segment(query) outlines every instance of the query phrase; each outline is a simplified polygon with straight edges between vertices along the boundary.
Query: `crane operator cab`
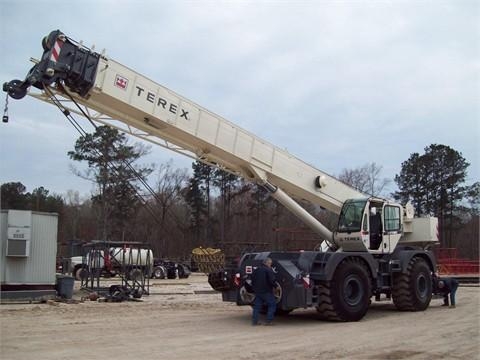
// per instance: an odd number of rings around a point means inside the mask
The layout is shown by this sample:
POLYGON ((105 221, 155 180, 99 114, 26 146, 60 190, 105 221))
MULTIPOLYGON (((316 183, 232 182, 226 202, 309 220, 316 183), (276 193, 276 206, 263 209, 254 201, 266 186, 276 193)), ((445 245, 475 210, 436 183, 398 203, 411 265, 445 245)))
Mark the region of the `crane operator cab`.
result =
POLYGON ((351 199, 346 201, 343 206, 340 215, 337 229, 334 233, 334 243, 344 251, 368 251, 372 253, 391 253, 402 236, 402 220, 403 210, 402 206, 384 199, 374 198, 366 199, 351 199))

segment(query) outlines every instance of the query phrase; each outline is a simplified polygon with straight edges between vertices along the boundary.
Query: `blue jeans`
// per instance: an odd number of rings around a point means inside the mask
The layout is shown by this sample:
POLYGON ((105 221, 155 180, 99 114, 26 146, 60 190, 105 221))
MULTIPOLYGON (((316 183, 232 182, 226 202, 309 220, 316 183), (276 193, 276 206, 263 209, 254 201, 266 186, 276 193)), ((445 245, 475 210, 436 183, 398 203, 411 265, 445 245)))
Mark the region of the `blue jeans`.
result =
POLYGON ((449 301, 448 297, 450 294, 450 304, 453 306, 455 306, 456 302, 455 301, 455 296, 458 286, 458 284, 453 284, 452 289, 451 288, 449 295, 448 293, 444 295, 444 304, 448 306, 449 305, 449 301))
POLYGON ((255 294, 254 306, 253 308, 252 323, 257 325, 260 312, 265 303, 267 306, 267 322, 271 322, 273 320, 276 309, 276 301, 274 295, 271 293, 264 293, 260 294, 255 294))

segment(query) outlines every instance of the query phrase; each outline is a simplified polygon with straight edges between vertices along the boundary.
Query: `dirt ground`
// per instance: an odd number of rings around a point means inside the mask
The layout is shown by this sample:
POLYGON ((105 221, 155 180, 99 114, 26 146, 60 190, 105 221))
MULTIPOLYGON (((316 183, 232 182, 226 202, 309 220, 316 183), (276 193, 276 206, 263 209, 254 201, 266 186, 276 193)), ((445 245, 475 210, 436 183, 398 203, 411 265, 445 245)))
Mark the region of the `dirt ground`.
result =
POLYGON ((428 359, 480 359, 480 288, 476 286, 461 286, 458 291, 458 304, 456 309, 441 308, 442 300, 435 299, 424 313, 397 312, 391 302, 373 303, 365 318, 355 323, 335 323, 320 321, 315 318, 315 310, 298 310, 285 317, 276 319, 276 327, 250 326, 251 309, 221 302, 221 294, 212 293, 204 275, 194 274, 190 278, 181 280, 152 280, 151 295, 143 297, 143 302, 105 303, 87 301, 79 304, 60 303, 56 306, 45 304, 5 304, 0 306, 1 318, 1 359, 17 360, 40 359, 172 359, 428 359))

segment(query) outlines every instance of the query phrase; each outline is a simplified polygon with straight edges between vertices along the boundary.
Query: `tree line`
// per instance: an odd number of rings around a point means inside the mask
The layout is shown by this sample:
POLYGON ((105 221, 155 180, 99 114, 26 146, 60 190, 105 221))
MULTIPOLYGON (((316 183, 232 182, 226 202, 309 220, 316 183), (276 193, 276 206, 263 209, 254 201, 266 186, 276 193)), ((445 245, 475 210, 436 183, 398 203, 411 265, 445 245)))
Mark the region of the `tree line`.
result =
MULTIPOLYGON (((87 170, 79 171, 72 167, 73 173, 95 184, 95 190, 89 198, 82 199, 78 192, 72 190, 61 196, 40 187, 29 193, 21 182, 2 184, 1 189, 1 209, 28 209, 36 211, 57 212, 59 216, 59 255, 70 256, 72 245, 92 240, 138 241, 150 244, 157 257, 183 258, 188 256, 194 247, 204 246, 222 247, 229 255, 237 255, 244 251, 269 249, 278 250, 313 249, 322 240, 309 230, 294 216, 270 197, 263 188, 218 168, 213 168, 198 161, 193 162, 191 170, 175 168, 172 161, 157 166, 140 164, 144 155, 148 154, 150 148, 138 143, 130 143, 125 135, 112 128, 101 126, 93 133, 80 137, 68 155, 72 160, 87 163, 87 170), (146 180, 152 173, 156 175, 156 182, 151 187, 146 180)), ((442 247, 457 247, 462 255, 478 255, 478 226, 480 185, 477 181, 472 185, 465 184, 469 164, 458 151, 444 145, 433 144, 425 148, 425 154, 414 153, 402 165, 401 170, 394 180, 398 188, 392 195, 385 192, 391 180, 380 177, 382 167, 374 163, 369 163, 354 169, 345 169, 336 177, 367 195, 393 197, 403 203, 411 200, 418 216, 438 216, 440 223, 440 239, 442 247)), ((301 205, 331 229, 336 225, 337 216, 315 205, 300 201, 301 205)))

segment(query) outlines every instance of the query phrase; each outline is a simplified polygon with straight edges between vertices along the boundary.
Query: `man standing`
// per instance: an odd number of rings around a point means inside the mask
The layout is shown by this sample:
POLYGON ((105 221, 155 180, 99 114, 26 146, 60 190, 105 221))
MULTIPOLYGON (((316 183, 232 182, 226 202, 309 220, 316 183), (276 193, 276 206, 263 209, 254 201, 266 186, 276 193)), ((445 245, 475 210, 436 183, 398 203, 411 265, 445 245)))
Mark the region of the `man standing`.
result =
POLYGON ((449 306, 449 293, 450 295, 450 304, 451 304, 450 308, 455 308, 455 297, 456 291, 458 287, 458 282, 459 281, 454 278, 450 278, 447 277, 443 278, 438 278, 437 286, 438 292, 443 294, 444 296, 444 304, 441 306, 449 306))
POLYGON ((273 292, 274 288, 278 286, 275 280, 275 275, 271 267, 272 265, 272 258, 266 258, 261 266, 254 270, 252 274, 252 286, 255 296, 252 320, 252 325, 257 325, 259 324, 258 320, 260 312, 265 303, 267 306, 267 321, 266 325, 272 325, 272 323, 276 309, 276 301, 273 292))

